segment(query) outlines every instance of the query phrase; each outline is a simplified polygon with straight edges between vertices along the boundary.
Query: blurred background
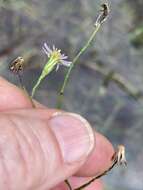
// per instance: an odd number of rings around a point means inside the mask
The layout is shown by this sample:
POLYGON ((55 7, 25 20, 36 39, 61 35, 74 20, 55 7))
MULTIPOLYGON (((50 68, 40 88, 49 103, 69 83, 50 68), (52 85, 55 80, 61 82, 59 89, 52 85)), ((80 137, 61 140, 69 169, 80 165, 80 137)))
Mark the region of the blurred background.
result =
MULTIPOLYGON (((103 178, 107 190, 121 189, 124 190, 143 190, 143 184, 143 110, 143 28, 143 0, 110 0, 109 3, 111 11, 108 19, 103 25, 97 35, 93 44, 81 58, 73 72, 68 85, 66 89, 63 108, 71 112, 75 112, 81 114, 91 122, 92 126, 109 138, 114 145, 123 144, 126 146, 128 166, 127 168, 122 167, 116 168, 103 178)), ((0 0, 0 74, 13 83, 18 84, 18 79, 9 70, 9 63, 18 56, 23 56, 25 60, 25 67, 23 73, 23 80, 26 87, 30 92, 44 65, 46 63, 47 57, 41 50, 43 43, 46 42, 50 45, 55 44, 57 48, 62 49, 64 53, 68 55, 71 61, 73 58, 89 37, 93 29, 93 25, 100 10, 100 5, 107 1, 101 0, 0 0)), ((63 81, 67 68, 60 67, 58 72, 54 71, 43 81, 35 96, 38 101, 50 107, 55 107, 57 100, 57 93, 63 81)))

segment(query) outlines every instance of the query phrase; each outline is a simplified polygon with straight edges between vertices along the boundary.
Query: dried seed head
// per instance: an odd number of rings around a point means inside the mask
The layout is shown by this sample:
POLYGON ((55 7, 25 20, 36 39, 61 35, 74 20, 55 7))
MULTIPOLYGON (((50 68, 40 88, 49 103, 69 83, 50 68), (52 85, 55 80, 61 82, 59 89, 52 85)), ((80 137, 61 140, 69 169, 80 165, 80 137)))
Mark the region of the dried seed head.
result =
POLYGON ((9 68, 10 68, 10 72, 11 71, 16 74, 17 74, 21 71, 23 70, 24 59, 22 57, 18 57, 13 61, 12 62, 9 68))
POLYGON ((95 25, 96 26, 103 23, 107 18, 109 14, 110 9, 109 8, 108 4, 106 3, 105 3, 101 5, 102 8, 96 20, 95 25))
POLYGON ((118 145, 117 150, 113 156, 113 161, 116 162, 118 163, 116 164, 123 165, 121 164, 127 165, 127 163, 125 155, 125 147, 122 145, 118 145))

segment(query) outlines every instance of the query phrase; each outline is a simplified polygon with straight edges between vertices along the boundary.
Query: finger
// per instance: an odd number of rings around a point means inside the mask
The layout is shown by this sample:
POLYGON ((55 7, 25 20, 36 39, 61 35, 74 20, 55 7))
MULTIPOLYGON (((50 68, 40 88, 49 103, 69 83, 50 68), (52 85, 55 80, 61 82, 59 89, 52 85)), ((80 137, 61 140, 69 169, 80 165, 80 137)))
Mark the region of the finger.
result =
POLYGON ((81 166, 85 161, 92 150, 94 145, 94 135, 88 123, 82 118, 74 114, 62 113, 54 114, 50 119, 44 120, 38 118, 38 117, 34 119, 26 116, 11 114, 0 114, 0 176, 0 189, 22 190, 33 189, 49 189, 53 187, 75 173, 81 166))
POLYGON ((96 176, 102 173, 110 167, 112 163, 112 157, 114 153, 114 149, 112 145, 106 137, 105 137, 101 134, 97 132, 95 132, 96 141, 96 145, 93 150, 91 155, 89 156, 87 160, 77 173, 77 176, 96 176))
POLYGON ((32 106, 30 99, 28 97, 24 91, 12 84, 7 81, 1 77, 0 78, 0 111, 9 109, 20 108, 31 108, 32 106))
MULTIPOLYGON (((109 141, 104 136, 99 133, 95 131, 96 143, 96 147, 95 145, 94 150, 87 160, 85 164, 80 169, 77 173, 77 176, 93 176, 98 175, 102 173, 110 167, 112 162, 111 159, 114 153, 114 151, 113 147, 109 141)), ((58 113, 57 110, 47 109, 38 109, 38 107, 35 111, 35 109, 30 109, 26 110, 24 109, 20 111, 14 110, 10 112, 6 112, 9 114, 13 113, 13 114, 30 117, 34 119, 38 117, 41 119, 50 119, 50 118, 54 113, 58 113)), ((70 128, 70 123, 69 126, 70 128)), ((76 134, 76 131, 75 132, 76 134)))
MULTIPOLYGON (((109 141, 102 135, 97 132, 95 132, 96 141, 96 145, 94 148, 94 150, 87 160, 85 164, 80 169, 77 173, 78 176, 93 176, 98 175, 102 173, 110 167, 112 162, 111 163, 111 159, 114 153, 114 151, 113 147, 109 141)), ((57 112, 57 110, 39 109, 38 108, 35 110, 30 109, 26 110, 22 109, 20 113, 18 112, 20 111, 14 110, 8 113, 11 114, 11 113, 16 114, 20 114, 23 116, 33 117, 33 119, 37 118, 38 117, 41 119, 50 119, 51 115, 57 112)), ((70 128, 70 123, 69 126, 70 128)), ((76 131, 75 132, 76 134, 76 131)))
MULTIPOLYGON (((71 177, 67 180, 69 181, 72 188, 73 189, 77 188, 84 184, 88 182, 91 178, 81 177, 71 177)), ((93 182, 84 189, 88 190, 103 190, 103 184, 101 180, 97 180, 93 182)), ((59 184, 55 187, 49 190, 68 190, 68 188, 65 182, 63 182, 59 184)))
MULTIPOLYGON (((5 78, 0 77, 0 111, 12 109, 25 108, 31 108, 33 107, 31 102, 30 98, 27 93, 23 91, 25 90, 19 88, 13 84, 4 79, 5 78)), ((34 103, 36 107, 41 108, 45 108, 47 107, 41 104, 35 100, 33 100, 34 103)))

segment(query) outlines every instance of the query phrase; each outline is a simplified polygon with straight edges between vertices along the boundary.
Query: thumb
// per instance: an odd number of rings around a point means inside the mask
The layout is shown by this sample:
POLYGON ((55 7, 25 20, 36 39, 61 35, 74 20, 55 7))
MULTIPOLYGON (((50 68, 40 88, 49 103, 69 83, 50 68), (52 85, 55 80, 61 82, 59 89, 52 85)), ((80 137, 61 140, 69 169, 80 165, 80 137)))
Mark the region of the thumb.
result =
POLYGON ((75 114, 67 113, 57 113, 53 115, 50 119, 43 119, 36 117, 36 118, 29 116, 21 115, 19 110, 17 114, 7 113, 9 114, 0 114, 0 183, 0 189, 22 190, 41 189, 50 189, 76 172, 86 160, 88 156, 92 150, 94 146, 94 135, 91 128, 86 120, 80 116, 75 114))

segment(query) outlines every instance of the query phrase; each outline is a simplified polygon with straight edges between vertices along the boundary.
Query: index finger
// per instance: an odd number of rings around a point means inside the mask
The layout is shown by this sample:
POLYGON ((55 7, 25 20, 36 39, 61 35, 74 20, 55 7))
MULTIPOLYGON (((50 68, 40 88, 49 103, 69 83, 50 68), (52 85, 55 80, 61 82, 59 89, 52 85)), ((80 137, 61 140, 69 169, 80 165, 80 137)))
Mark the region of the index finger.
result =
POLYGON ((0 77, 0 111, 11 109, 24 108, 31 108, 32 106, 30 99, 29 100, 26 94, 25 94, 23 90, 14 85, 6 80, 4 78, 0 77))

